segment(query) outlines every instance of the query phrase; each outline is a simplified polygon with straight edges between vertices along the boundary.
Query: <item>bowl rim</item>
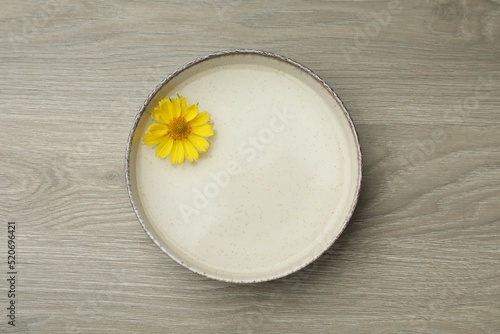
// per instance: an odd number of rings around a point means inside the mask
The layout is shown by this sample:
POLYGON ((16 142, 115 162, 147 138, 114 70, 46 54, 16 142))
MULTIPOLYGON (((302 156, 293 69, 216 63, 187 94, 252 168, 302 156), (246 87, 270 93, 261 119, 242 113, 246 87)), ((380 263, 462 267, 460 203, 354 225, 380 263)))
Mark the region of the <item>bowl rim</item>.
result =
POLYGON ((351 117, 344 104, 335 92, 331 86, 309 68, 287 57, 272 52, 254 49, 232 49, 212 53, 198 58, 180 67, 169 75, 156 86, 146 99, 135 117, 128 136, 125 155, 125 178, 128 196, 134 212, 141 225, 147 234, 160 249, 168 256, 179 264, 196 273, 209 278, 220 281, 234 283, 256 283, 270 281, 285 277, 302 269, 316 260, 328 250, 339 237, 345 229, 353 214, 359 199, 362 179, 362 156, 360 143, 358 134, 351 117), (138 210, 135 198, 138 196, 132 192, 132 182, 130 172, 130 164, 131 152, 133 144, 132 142, 139 122, 145 112, 147 107, 160 90, 171 80, 185 70, 205 61, 221 57, 236 55, 252 55, 272 58, 286 63, 295 67, 309 75, 323 87, 334 99, 340 107, 352 133, 357 151, 358 175, 354 197, 348 212, 338 233, 327 242, 322 243, 323 247, 321 251, 316 255, 305 261, 300 265, 278 275, 256 279, 232 279, 214 274, 208 273, 198 269, 183 261, 163 247, 159 241, 155 238, 147 226, 138 210))

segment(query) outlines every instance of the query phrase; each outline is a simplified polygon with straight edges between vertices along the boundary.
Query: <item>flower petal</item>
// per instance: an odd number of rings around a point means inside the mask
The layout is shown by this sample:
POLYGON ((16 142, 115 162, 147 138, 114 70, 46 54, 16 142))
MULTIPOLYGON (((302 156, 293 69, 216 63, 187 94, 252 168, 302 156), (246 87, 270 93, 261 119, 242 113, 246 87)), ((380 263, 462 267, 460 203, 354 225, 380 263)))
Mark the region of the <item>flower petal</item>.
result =
POLYGON ((176 98, 171 100, 172 102, 173 118, 178 118, 181 114, 181 103, 180 98, 176 98))
POLYGON ((208 124, 204 124, 204 125, 192 127, 191 131, 193 134, 205 137, 209 137, 213 135, 214 133, 212 125, 208 124))
POLYGON ((148 132, 143 135, 143 140, 144 144, 150 146, 154 146, 162 142, 165 138, 166 137, 162 135, 158 135, 148 132))
POLYGON ((195 118, 189 122, 189 125, 193 126, 197 126, 202 125, 210 121, 210 116, 209 118, 208 112, 204 112, 197 114, 195 118))
POLYGON ((156 156, 161 159, 163 159, 167 157, 170 152, 171 152, 174 140, 170 137, 166 137, 158 146, 156 149, 156 156))
POLYGON ((192 120, 197 116, 198 112, 198 106, 196 105, 191 105, 185 110, 181 116, 183 116, 187 122, 191 121, 192 120))
POLYGON ((187 99, 185 97, 181 96, 178 97, 178 98, 180 101, 181 114, 182 116, 185 112, 187 108, 187 99))
POLYGON ((177 140, 178 141, 174 141, 172 149, 170 156, 171 163, 174 164, 182 164, 184 161, 184 148, 182 142, 177 140))
POLYGON ((183 144, 185 156, 186 156, 188 160, 192 162, 197 160, 199 156, 198 152, 195 147, 191 142, 187 140, 183 140, 182 142, 183 144))
POLYGON ((168 130, 167 126, 165 124, 161 124, 155 123, 153 124, 151 124, 148 128, 148 130, 151 134, 159 136, 162 135, 166 135, 166 134, 168 130))
POLYGON ((196 149, 202 152, 206 152, 206 151, 210 144, 209 143, 206 139, 197 135, 191 134, 188 136, 188 140, 193 144, 196 149))
POLYGON ((167 124, 171 121, 172 117, 172 107, 171 102, 167 99, 163 99, 158 102, 158 107, 155 107, 152 113, 152 117, 158 122, 165 124, 167 124))
POLYGON ((168 130, 166 125, 162 124, 154 123, 155 124, 151 124, 148 128, 148 132, 143 135, 143 143, 149 146, 154 146, 158 144, 163 140, 164 140, 168 130))
POLYGON ((167 115, 168 122, 170 122, 173 118, 173 107, 172 102, 168 99, 164 98, 166 99, 161 100, 164 102, 159 106, 164 109, 167 115))

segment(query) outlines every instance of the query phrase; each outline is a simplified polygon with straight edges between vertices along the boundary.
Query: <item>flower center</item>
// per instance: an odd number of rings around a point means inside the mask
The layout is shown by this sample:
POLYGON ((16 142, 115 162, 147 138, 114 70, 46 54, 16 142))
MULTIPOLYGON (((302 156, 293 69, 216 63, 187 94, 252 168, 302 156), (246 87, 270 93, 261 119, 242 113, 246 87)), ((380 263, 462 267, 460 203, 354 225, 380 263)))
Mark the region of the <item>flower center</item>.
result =
POLYGON ((182 140, 187 138, 191 132, 191 127, 187 123, 183 117, 179 117, 174 119, 167 125, 168 130, 168 134, 175 140, 182 140))

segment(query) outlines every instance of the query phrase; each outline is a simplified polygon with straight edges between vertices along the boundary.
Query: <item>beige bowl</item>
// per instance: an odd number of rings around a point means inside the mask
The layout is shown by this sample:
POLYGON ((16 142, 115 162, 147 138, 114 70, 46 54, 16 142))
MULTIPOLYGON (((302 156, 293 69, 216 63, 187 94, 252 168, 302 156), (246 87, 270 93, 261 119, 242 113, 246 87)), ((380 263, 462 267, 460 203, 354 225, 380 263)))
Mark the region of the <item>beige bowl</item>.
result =
POLYGON ((361 152, 356 132, 350 116, 339 98, 327 84, 310 70, 290 59, 267 52, 252 50, 235 50, 212 54, 185 65, 167 77, 147 99, 133 123, 126 151, 126 175, 128 191, 133 208, 140 222, 153 241, 174 260, 193 271, 211 278, 230 282, 249 283, 276 279, 299 270, 320 256, 339 236, 353 213, 359 194, 361 179, 361 152), (172 166, 168 160, 157 159, 152 148, 142 144, 141 138, 151 121, 150 112, 161 98, 183 95, 192 103, 199 103, 199 109, 210 113, 216 135, 210 138, 211 147, 197 162, 172 166))

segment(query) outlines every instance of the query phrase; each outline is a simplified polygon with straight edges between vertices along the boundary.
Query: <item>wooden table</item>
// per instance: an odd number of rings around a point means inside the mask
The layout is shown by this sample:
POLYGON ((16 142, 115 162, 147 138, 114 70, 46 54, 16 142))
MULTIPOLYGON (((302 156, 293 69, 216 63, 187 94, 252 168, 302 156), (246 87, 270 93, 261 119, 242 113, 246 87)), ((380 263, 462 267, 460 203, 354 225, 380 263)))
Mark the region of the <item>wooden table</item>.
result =
POLYGON ((310 1, 219 0, 215 1, 80 1, 58 0, 25 1, 3 0, 0 5, 0 222, 1 264, 0 333, 500 333, 500 4, 498 0, 310 1), (145 234, 130 206, 124 179, 124 150, 133 117, 151 90, 169 73, 192 59, 219 50, 235 48, 263 49, 288 56, 308 66, 334 87, 350 112, 359 131, 364 160, 362 193, 357 209, 345 232, 326 254, 304 270, 281 280, 252 285, 237 285, 210 280, 189 271, 164 255, 145 234), (9 291, 7 260, 8 221, 16 221, 16 327, 8 326, 9 291))

